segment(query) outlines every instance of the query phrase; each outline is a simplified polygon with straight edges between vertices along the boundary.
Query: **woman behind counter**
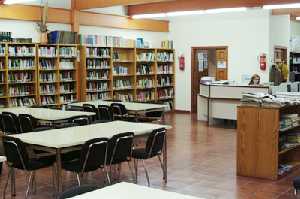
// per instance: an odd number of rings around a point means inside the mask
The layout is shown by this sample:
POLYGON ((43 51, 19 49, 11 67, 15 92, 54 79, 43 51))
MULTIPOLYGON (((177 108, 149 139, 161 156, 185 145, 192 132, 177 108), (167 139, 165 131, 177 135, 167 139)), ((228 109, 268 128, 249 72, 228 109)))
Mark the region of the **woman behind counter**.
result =
POLYGON ((260 84, 260 76, 256 74, 254 74, 251 78, 251 79, 248 85, 255 86, 259 86, 260 84))

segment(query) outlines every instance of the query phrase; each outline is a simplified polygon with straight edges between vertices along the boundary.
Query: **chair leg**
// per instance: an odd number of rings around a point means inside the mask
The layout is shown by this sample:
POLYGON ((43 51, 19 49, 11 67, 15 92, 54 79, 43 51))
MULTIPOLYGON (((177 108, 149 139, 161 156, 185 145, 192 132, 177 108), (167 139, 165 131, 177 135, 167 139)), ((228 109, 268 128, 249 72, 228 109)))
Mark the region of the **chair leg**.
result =
POLYGON ((148 184, 149 188, 150 186, 150 180, 147 168, 146 167, 145 162, 146 161, 142 160, 142 164, 145 171, 148 184))
POLYGON ((54 164, 52 167, 52 184, 54 189, 53 196, 55 196, 55 195, 58 190, 57 191, 56 180, 56 168, 54 164))
POLYGON ((160 155, 156 156, 158 157, 162 171, 164 172, 164 168, 160 155))
POLYGON ((11 167, 11 194, 12 196, 16 196, 16 188, 15 173, 15 169, 11 167))
POLYGON ((33 178, 32 183, 33 193, 36 194, 37 192, 37 188, 36 177, 36 173, 37 172, 33 171, 33 178))
POLYGON ((0 176, 2 174, 2 170, 3 164, 4 163, 0 162, 0 176))
POLYGON ((135 176, 131 166, 130 161, 126 162, 128 163, 128 165, 130 172, 132 176, 132 179, 135 180, 135 176))
POLYGON ((294 195, 297 196, 297 189, 294 189, 294 195))
POLYGON ((7 187, 10 179, 11 179, 11 169, 9 166, 9 169, 7 179, 4 187, 3 194, 3 199, 5 199, 7 187))
POLYGON ((135 177, 135 182, 137 185, 138 181, 138 160, 136 159, 134 159, 134 163, 135 177))
POLYGON ((76 173, 77 183, 78 181, 78 186, 82 185, 81 184, 80 177, 78 173, 76 173))
POLYGON ((110 176, 106 166, 105 165, 104 169, 107 180, 110 185, 111 183, 110 176))
POLYGON ((35 172, 31 171, 29 177, 28 184, 25 196, 25 199, 27 199, 29 195, 31 188, 32 183, 34 176, 33 178, 34 173, 35 172))

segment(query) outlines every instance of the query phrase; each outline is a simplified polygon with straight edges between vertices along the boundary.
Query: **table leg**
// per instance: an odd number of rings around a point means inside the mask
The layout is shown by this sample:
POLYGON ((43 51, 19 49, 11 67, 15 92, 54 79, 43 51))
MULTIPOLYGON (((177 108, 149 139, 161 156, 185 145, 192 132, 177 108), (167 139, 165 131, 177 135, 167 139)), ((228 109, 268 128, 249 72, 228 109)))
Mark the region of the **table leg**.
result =
POLYGON ((62 192, 62 172, 61 157, 61 149, 56 149, 56 178, 57 192, 58 194, 62 192))
POLYGON ((165 137, 165 142, 163 148, 163 169, 164 167, 163 172, 163 179, 166 184, 167 182, 167 137, 165 137))

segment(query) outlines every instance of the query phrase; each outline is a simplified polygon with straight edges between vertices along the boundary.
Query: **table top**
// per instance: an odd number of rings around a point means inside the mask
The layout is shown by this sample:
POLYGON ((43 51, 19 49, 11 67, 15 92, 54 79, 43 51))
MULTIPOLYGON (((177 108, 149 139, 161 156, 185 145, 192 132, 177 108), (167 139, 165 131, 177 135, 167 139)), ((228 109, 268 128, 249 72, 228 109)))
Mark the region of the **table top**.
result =
POLYGON ((179 194, 174 192, 170 192, 162 190, 138 185, 129 183, 122 182, 122 183, 115 184, 110 186, 80 195, 71 198, 74 199, 94 199, 99 198, 108 199, 121 199, 119 198, 128 199, 156 199, 154 198, 161 199, 201 199, 196 197, 185 195, 179 194))
POLYGON ((17 115, 22 114, 28 114, 39 120, 52 121, 63 120, 68 119, 79 116, 92 116, 96 114, 94 113, 89 112, 73 111, 68 111, 58 110, 46 108, 37 108, 21 107, 18 107, 14 108, 6 108, 0 109, 0 112, 9 112, 13 113, 17 115))
POLYGON ((155 124, 151 123, 137 123, 121 121, 113 121, 113 122, 93 124, 91 125, 70 127, 70 128, 48 130, 40 132, 33 132, 14 135, 10 136, 18 138, 24 142, 30 144, 44 146, 44 147, 59 148, 70 147, 83 144, 87 141, 91 139, 98 138, 110 138, 114 135, 121 133, 128 132, 133 132, 136 136, 146 134, 151 132, 156 129, 163 128, 170 129, 171 126, 155 124))
MULTIPOLYGON (((116 102, 121 104, 125 105, 126 109, 130 111, 145 111, 153 109, 167 109, 168 107, 168 105, 160 104, 153 104, 143 103, 125 102, 116 102)), ((110 106, 112 103, 116 103, 115 102, 107 101, 98 100, 94 101, 83 102, 75 103, 69 105, 79 106, 83 106, 83 104, 89 104, 94 105, 97 107, 99 105, 106 105, 110 106)))

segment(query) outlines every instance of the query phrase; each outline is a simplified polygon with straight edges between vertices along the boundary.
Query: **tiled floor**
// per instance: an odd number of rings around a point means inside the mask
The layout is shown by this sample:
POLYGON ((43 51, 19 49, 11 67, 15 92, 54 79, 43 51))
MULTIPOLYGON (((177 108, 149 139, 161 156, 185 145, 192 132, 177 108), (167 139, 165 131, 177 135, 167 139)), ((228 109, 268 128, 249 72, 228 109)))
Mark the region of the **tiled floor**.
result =
MULTIPOLYGON (((169 181, 167 185, 162 184, 160 167, 156 158, 147 162, 149 167, 152 188, 153 187, 209 199, 289 199, 296 198, 293 196, 292 181, 293 177, 300 174, 299 170, 278 181, 269 181, 236 176, 236 171, 235 167, 236 163, 235 157, 236 149, 236 131, 233 129, 215 128, 209 128, 203 123, 196 121, 194 116, 187 114, 172 114, 167 116, 167 122, 173 126, 173 129, 169 131, 168 135, 169 173, 169 181)), ((41 199, 52 198, 51 169, 45 169, 37 172, 37 194, 31 197, 41 199)), ((25 186, 25 175, 21 172, 17 172, 17 198, 24 198, 25 186)), ((85 183, 96 183, 102 186, 103 182, 103 177, 100 171, 92 174, 85 177, 85 183)), ((64 188, 70 187, 76 184, 76 180, 73 174, 64 172, 64 188)), ((131 178, 126 165, 124 164, 122 180, 131 182, 131 178)), ((147 185, 142 167, 139 170, 139 184, 143 185, 147 185)), ((2 192, 5 179, 6 179, 7 169, 5 168, 1 178, 1 186, 0 191, 2 192)))

